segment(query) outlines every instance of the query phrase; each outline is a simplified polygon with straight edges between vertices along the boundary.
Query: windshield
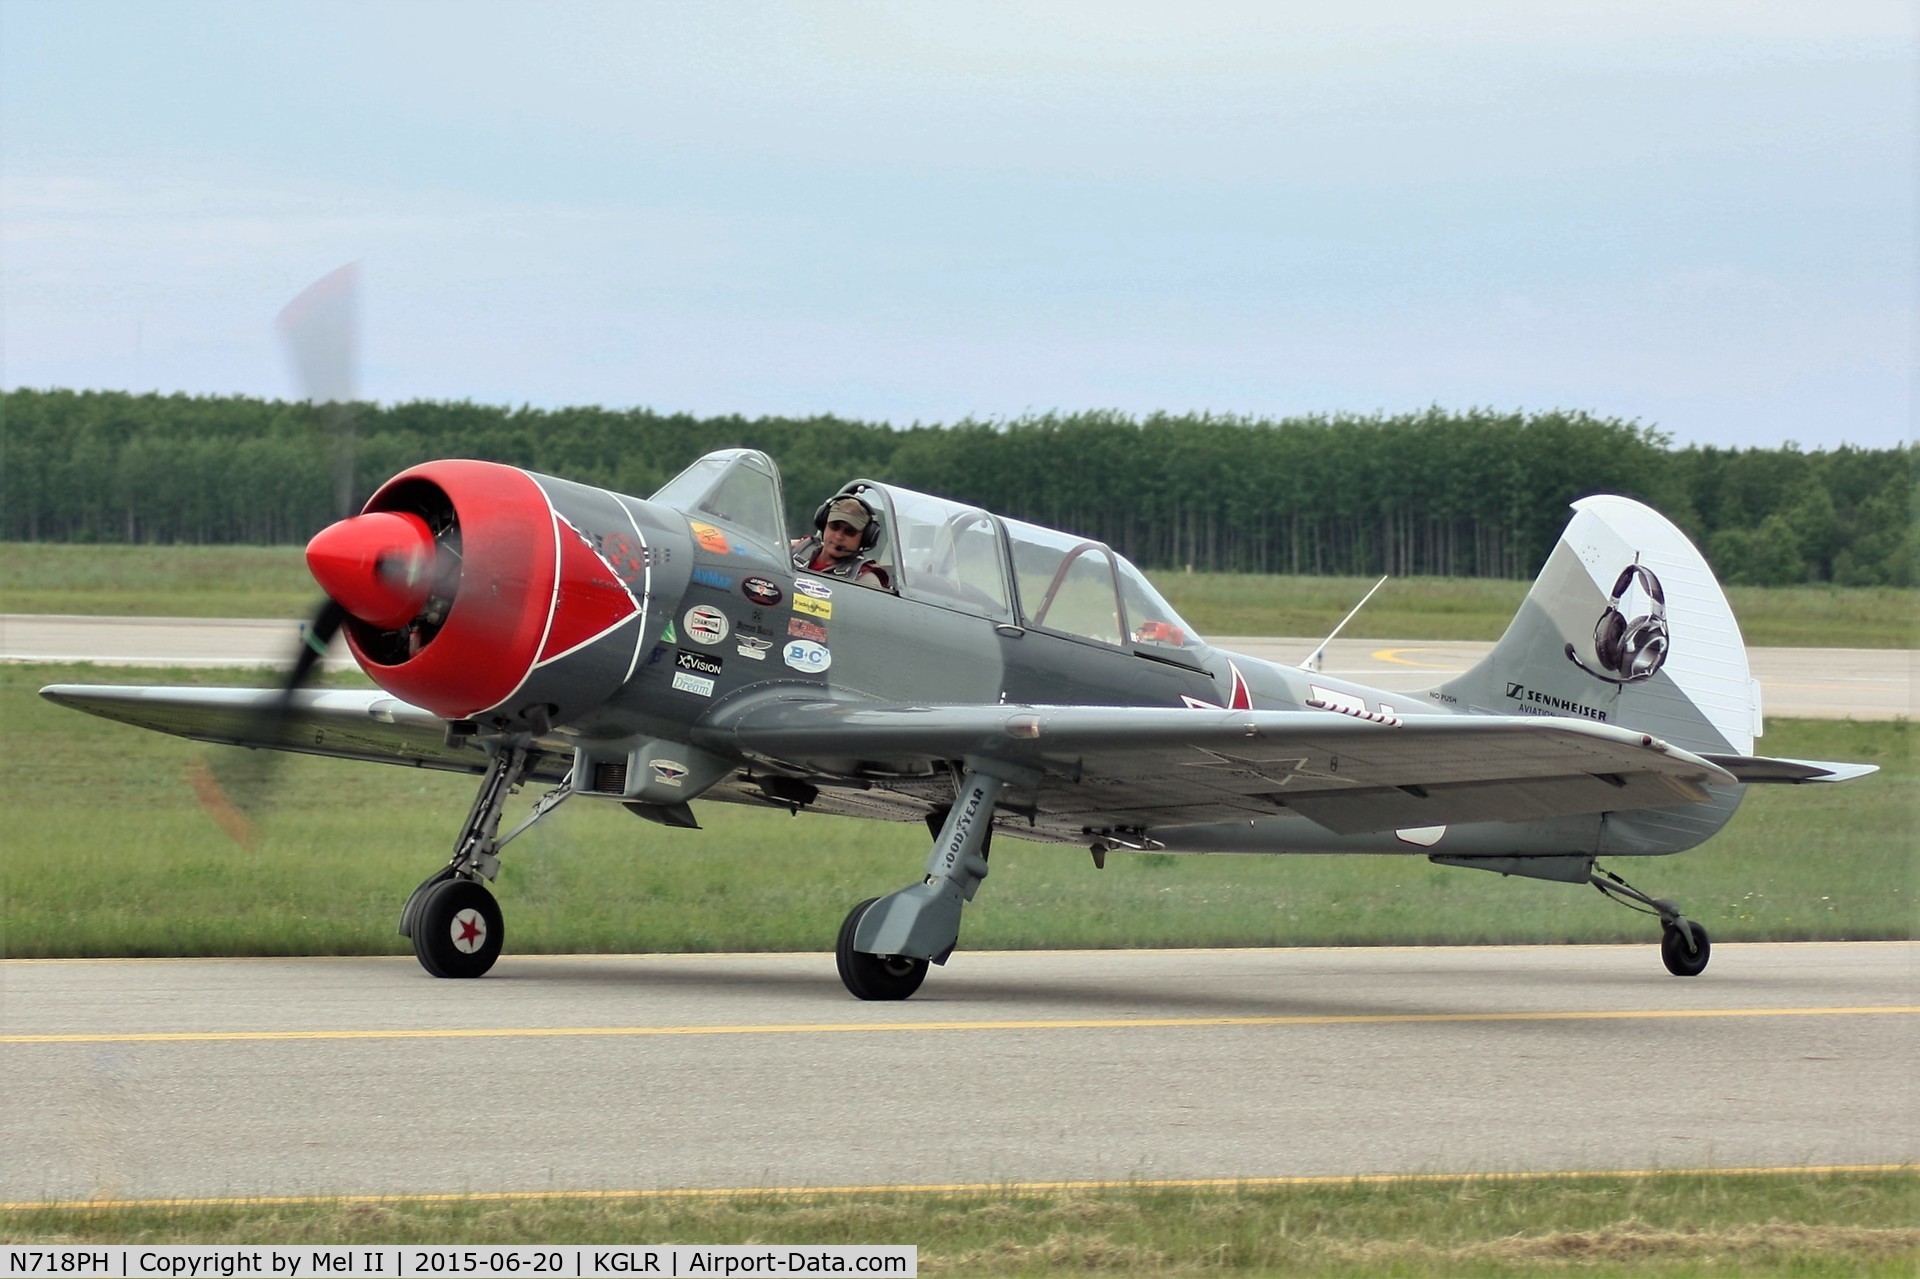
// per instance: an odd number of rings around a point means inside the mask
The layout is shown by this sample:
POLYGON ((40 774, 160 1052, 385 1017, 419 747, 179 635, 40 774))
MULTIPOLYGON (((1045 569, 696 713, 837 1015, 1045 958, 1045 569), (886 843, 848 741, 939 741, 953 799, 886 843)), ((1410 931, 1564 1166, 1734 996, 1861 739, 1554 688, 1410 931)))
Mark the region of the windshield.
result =
POLYGON ((707 518, 737 531, 749 533, 772 549, 785 546, 783 503, 776 467, 764 453, 748 449, 729 449, 702 456, 651 496, 651 501, 666 505, 692 516, 707 518))
POLYGON ((1117 646, 1135 645, 1176 649, 1200 647, 1199 637, 1147 581, 1138 569, 1097 542, 1018 521, 1006 520, 1022 613, 1026 624, 1117 646))
POLYGON ((1127 623, 1135 645, 1190 649, 1202 647, 1204 642, 1153 587, 1139 570, 1123 558, 1115 557, 1127 623))

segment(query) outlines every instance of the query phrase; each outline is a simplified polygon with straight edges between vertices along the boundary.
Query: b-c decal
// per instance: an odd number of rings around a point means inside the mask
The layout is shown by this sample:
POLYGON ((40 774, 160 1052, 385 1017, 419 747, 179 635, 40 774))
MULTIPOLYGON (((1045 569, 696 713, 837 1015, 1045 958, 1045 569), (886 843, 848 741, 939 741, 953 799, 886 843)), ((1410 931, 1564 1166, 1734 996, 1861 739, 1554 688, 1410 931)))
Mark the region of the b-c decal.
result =
POLYGON ((782 654, 788 666, 807 673, 823 673, 831 667, 831 651, 818 643, 802 640, 789 642, 782 654))

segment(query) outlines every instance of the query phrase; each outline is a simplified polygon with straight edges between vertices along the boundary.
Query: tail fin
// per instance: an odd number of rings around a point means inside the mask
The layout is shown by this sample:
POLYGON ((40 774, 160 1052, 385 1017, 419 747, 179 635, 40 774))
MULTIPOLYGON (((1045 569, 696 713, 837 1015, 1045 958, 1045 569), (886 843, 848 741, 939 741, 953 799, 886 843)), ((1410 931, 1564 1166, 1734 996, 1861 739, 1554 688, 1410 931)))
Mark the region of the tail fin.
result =
POLYGON ((1592 496, 1573 503, 1575 514, 1509 627, 1490 655, 1472 670, 1433 691, 1438 700, 1494 713, 1579 716, 1653 734, 1696 753, 1750 754, 1761 727, 1759 687, 1749 673, 1745 646, 1724 594, 1700 553, 1670 521, 1639 502, 1616 496, 1592 496))

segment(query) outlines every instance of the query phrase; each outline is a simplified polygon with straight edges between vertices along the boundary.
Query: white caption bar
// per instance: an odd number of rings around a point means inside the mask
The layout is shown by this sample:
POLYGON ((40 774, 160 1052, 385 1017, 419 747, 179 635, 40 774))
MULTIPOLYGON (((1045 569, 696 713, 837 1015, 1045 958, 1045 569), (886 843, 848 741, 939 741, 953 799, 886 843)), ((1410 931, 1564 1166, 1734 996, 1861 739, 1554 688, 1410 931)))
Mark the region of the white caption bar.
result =
POLYGON ((35 1246, 0 1244, 0 1279, 34 1276, 162 1277, 166 1279, 234 1279, 240 1275, 307 1279, 328 1276, 362 1279, 439 1279, 449 1276, 582 1279, 732 1279, 823 1275, 917 1277, 917 1247, 909 1245, 687 1245, 425 1246, 83 1245, 35 1246))

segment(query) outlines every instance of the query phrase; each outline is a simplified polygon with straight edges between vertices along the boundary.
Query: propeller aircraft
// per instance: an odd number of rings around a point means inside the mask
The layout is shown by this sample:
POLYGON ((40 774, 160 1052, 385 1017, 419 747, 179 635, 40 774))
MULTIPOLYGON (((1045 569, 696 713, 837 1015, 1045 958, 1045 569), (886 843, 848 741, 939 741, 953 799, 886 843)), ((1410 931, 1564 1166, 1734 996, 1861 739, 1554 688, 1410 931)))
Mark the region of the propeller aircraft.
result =
POLYGON ((1875 771, 1869 766, 1755 756, 1761 705, 1737 624, 1706 563, 1680 531, 1652 509, 1620 496, 1584 497, 1505 635, 1477 667, 1421 693, 1396 693, 1224 651, 1205 642, 1127 560, 1102 543, 874 479, 852 479, 832 500, 855 495, 873 513, 870 557, 884 586, 795 568, 778 468, 765 453, 738 448, 709 453, 645 500, 483 460, 440 460, 406 469, 308 545, 307 562, 329 598, 311 627, 317 647, 339 630, 374 691, 305 689, 312 649, 281 690, 53 685, 41 692, 60 705, 204 742, 446 770, 478 777, 477 793, 448 861, 405 902, 399 928, 433 976, 481 977, 502 951, 503 915, 491 890, 504 846, 569 799, 615 804, 666 828, 696 826, 695 802, 722 802, 925 824, 932 838, 921 875, 894 893, 852 905, 835 944, 844 986, 862 1000, 906 999, 956 949, 964 907, 983 886, 994 835, 1085 847, 1099 867, 1111 852, 1408 854, 1451 866, 1588 885, 1660 919, 1665 967, 1691 977, 1708 966, 1706 928, 1595 863, 1688 850, 1722 829, 1751 785, 1839 782, 1875 771), (530 783, 547 787, 523 823, 501 834, 506 797, 530 783))

